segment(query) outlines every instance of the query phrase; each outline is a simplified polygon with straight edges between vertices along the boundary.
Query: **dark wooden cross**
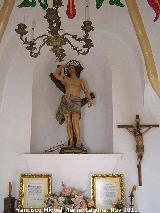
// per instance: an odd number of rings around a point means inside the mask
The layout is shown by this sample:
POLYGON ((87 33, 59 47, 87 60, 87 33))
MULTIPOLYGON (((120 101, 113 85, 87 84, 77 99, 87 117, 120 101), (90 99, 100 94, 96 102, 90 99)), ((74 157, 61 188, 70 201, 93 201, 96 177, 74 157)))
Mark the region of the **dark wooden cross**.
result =
POLYGON ((141 164, 144 152, 143 135, 151 129, 151 128, 155 127, 159 127, 159 125, 157 124, 140 124, 140 120, 139 115, 136 115, 135 125, 118 125, 118 128, 124 128, 131 134, 135 137, 136 143, 137 162, 138 173, 139 185, 140 186, 142 186, 142 181, 141 168, 141 164))

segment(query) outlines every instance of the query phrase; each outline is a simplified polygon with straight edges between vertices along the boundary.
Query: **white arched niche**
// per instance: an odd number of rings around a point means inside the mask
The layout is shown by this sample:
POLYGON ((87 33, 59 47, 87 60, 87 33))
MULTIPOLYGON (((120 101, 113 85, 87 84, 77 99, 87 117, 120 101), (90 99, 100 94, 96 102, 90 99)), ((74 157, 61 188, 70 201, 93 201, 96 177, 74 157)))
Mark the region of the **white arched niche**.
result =
MULTIPOLYGON (((79 60, 84 67, 81 77, 85 79, 90 90, 94 92, 96 96, 94 107, 89 109, 85 106, 82 110, 81 129, 81 136, 82 142, 87 148, 90 153, 113 153, 113 122, 117 121, 113 118, 122 107, 126 111, 127 105, 130 109, 141 106, 143 97, 141 85, 141 78, 138 73, 140 64, 138 63, 137 54, 135 54, 136 48, 134 48, 128 40, 129 38, 113 32, 98 31, 92 38, 93 39, 94 47, 87 56, 77 56, 73 51, 67 50, 67 56, 65 59, 64 63, 71 59, 79 60), (119 80, 124 84, 120 86, 119 80), (113 74, 114 79, 111 78, 113 74)), ((35 68, 33 86, 33 101, 31 147, 31 153, 40 153, 49 148, 61 143, 67 142, 66 127, 64 123, 61 127, 55 119, 56 113, 62 94, 50 79, 49 74, 55 69, 57 64, 53 60, 53 56, 47 54, 42 60, 38 61, 35 68)))
MULTIPOLYGON (((107 34, 100 33, 96 33, 93 38, 94 48, 92 48, 89 54, 85 56, 79 56, 70 50, 66 50, 68 55, 63 63, 66 63, 68 60, 75 59, 80 61, 84 68, 81 75, 81 78, 85 79, 90 90, 94 92, 96 98, 94 102, 94 107, 90 108, 86 106, 82 108, 82 118, 80 122, 81 128, 81 138, 82 142, 87 148, 90 153, 112 153, 113 139, 113 125, 112 92, 112 73, 107 56, 108 51, 107 48, 107 34)), ((66 127, 65 124, 59 125, 55 118, 56 113, 62 94, 50 79, 49 75, 56 67, 57 63, 54 62, 52 54, 37 63, 34 74, 33 81, 33 99, 32 120, 31 149, 31 153, 40 153, 47 149, 56 145, 67 141, 66 127)))

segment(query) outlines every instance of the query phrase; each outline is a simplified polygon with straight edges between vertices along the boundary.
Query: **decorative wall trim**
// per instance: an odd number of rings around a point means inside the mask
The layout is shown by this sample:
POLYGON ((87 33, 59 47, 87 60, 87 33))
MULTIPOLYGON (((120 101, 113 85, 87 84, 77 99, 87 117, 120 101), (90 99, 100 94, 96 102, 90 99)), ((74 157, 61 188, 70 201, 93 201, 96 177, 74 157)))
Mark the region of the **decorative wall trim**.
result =
POLYGON ((137 0, 126 0, 126 2, 131 19, 137 36, 144 58, 146 67, 147 74, 151 84, 157 95, 160 97, 160 82, 158 78, 158 75, 154 59, 152 52, 151 46, 146 32, 145 29, 142 18, 139 11, 136 1, 137 0))
POLYGON ((4 0, 4 2, 0 11, 0 43, 2 39, 2 38, 8 23, 11 13, 15 3, 15 0, 4 0))

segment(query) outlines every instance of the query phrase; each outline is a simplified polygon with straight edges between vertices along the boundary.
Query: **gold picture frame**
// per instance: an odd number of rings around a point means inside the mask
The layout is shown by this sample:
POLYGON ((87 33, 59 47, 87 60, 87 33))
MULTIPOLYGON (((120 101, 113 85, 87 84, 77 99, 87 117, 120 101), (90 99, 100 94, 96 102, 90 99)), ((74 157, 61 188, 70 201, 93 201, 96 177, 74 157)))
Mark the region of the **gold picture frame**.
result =
POLYGON ((94 174, 93 176, 92 174, 91 185, 91 195, 93 200, 94 200, 96 208, 101 209, 108 210, 115 207, 114 205, 118 202, 119 200, 122 204, 124 208, 125 203, 124 198, 125 200, 124 191, 124 175, 122 174, 94 174))
POLYGON ((41 208, 45 207, 44 200, 47 195, 51 194, 52 188, 52 175, 48 174, 21 174, 20 179, 19 199, 19 201, 18 208, 41 208))

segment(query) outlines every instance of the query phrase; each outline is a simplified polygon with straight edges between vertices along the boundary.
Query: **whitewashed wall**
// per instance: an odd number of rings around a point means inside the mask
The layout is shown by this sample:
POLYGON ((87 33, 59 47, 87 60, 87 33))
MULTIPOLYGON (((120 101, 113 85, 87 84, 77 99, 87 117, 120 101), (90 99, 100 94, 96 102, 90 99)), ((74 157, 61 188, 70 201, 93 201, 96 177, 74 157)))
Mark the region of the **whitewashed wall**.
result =
MULTIPOLYGON (((103 139, 108 143, 108 135, 112 141, 112 130, 110 135, 106 130, 111 129, 113 121, 113 139, 114 153, 122 153, 123 157, 116 166, 115 172, 124 172, 126 179, 126 194, 127 196, 133 184, 137 184, 137 177, 135 147, 134 140, 125 130, 117 129, 116 124, 132 123, 135 117, 135 114, 139 113, 143 121, 149 123, 158 123, 160 119, 160 115, 159 99, 151 88, 147 80, 143 77, 145 70, 143 60, 131 22, 126 8, 119 8, 108 5, 106 0, 105 6, 98 11, 95 7, 94 3, 91 3, 91 16, 95 26, 95 31, 92 35, 95 42, 96 53, 93 48, 89 56, 80 58, 84 65, 87 71, 83 73, 82 77, 86 78, 89 86, 91 90, 95 91, 97 97, 95 107, 91 109, 86 108, 84 111, 84 120, 82 124, 85 128, 83 135, 85 142, 93 153, 100 152, 102 148, 106 148, 102 139, 97 142, 93 141, 93 146, 90 144, 93 139, 94 133, 103 135, 103 139), (100 110, 104 111, 106 117, 98 117, 100 110), (102 100, 100 95, 104 96, 104 104, 99 104, 102 100), (104 75, 106 68, 106 80, 99 75, 104 75), (96 112, 96 124, 92 126, 96 112), (108 83, 108 78, 113 80, 111 89, 111 83, 108 83), (98 145, 99 141, 102 145, 100 150, 98 145), (93 59, 96 64, 93 64, 93 59), (110 108, 112 103, 113 108, 110 108), (104 109, 105 104, 107 109, 104 109), (100 65, 100 71, 98 71, 100 65)), ((59 135, 62 134, 62 139, 65 140, 64 127, 59 127, 54 118, 54 113, 57 106, 53 106, 53 102, 58 100, 60 94, 48 78, 48 75, 55 65, 55 60, 46 48, 38 59, 32 60, 25 51, 17 37, 14 31, 15 25, 24 19, 24 13, 26 13, 25 22, 30 25, 34 17, 37 21, 36 34, 41 33, 46 25, 45 21, 41 22, 43 11, 38 8, 22 10, 15 8, 13 12, 6 32, 0 47, 0 140, 1 144, 0 159, 0 167, 1 171, 0 180, 1 185, 0 190, 0 211, 3 212, 3 199, 7 194, 7 185, 10 180, 14 185, 14 194, 17 198, 18 194, 19 174, 23 172, 29 172, 28 167, 19 155, 22 153, 30 153, 31 131, 32 127, 32 142, 35 141, 35 145, 31 143, 33 151, 40 151, 52 145, 51 137, 39 138, 40 133, 39 130, 45 124, 50 125, 50 129, 43 132, 46 136, 48 131, 52 136, 54 142, 60 140, 59 135), (37 106, 38 111, 42 110, 43 114, 44 124, 40 113, 40 123, 37 125, 38 114, 36 114, 36 103, 40 101, 42 108, 37 106), (44 76, 44 85, 41 86, 41 92, 37 89, 44 76), (59 134, 54 136, 54 132, 50 133, 53 127, 54 127, 59 134), (43 93, 43 98, 39 99, 40 95, 38 91, 43 93), (32 97, 33 99, 33 117, 32 114, 32 97), (38 148, 37 141, 41 141, 38 148), (43 138, 47 143, 42 143, 43 138), (32 84, 33 86, 33 97, 32 94, 32 84), (45 114, 45 107, 48 114, 45 114)), ((159 129, 153 129, 145 135, 145 153, 142 170, 143 182, 143 187, 138 188, 136 202, 137 206, 141 213, 149 213, 157 210, 159 206, 159 195, 160 185, 158 181, 160 173, 158 166, 159 158, 159 129)), ((160 46, 159 45, 159 22, 155 23, 152 22, 154 14, 144 1, 138 0, 138 2, 152 46, 158 70, 160 66, 159 61, 160 46)), ((76 1, 78 10, 80 7, 82 12, 78 14, 76 20, 70 21, 64 17, 63 22, 66 30, 78 32, 80 24, 83 20, 84 11, 80 1, 76 1)), ((63 179, 64 170, 53 169, 57 179, 63 179)), ((96 172, 94 169, 91 171, 88 163, 83 165, 91 172, 96 172)), ((71 177, 67 176, 65 180, 72 184, 71 177)), ((96 171, 108 172, 107 167, 105 169, 102 164, 103 169, 96 171)), ((74 57, 74 52, 66 60, 74 57)), ((77 177, 78 181, 80 184, 82 179, 77 177)), ((44 173, 47 168, 41 168, 44 173)), ((39 171, 34 168, 34 172, 39 171)), ((110 150, 113 148, 109 146, 110 150)))
MULTIPOLYGON (((131 190, 132 185, 139 182, 138 181, 136 164, 135 143, 134 138, 125 130, 121 129, 117 129, 116 124, 132 124, 135 118, 135 114, 140 114, 141 119, 143 123, 159 123, 160 108, 159 105, 160 104, 159 99, 155 94, 151 87, 146 75, 144 75, 145 83, 145 88, 143 82, 143 78, 141 78, 141 83, 137 78, 136 71, 141 73, 144 72, 145 74, 145 67, 143 62, 139 60, 140 58, 139 54, 136 53, 135 49, 132 49, 135 55, 136 63, 137 67, 135 70, 132 63, 129 69, 134 71, 128 75, 128 69, 123 69, 124 72, 123 75, 117 75, 117 71, 122 61, 117 61, 114 66, 112 80, 113 78, 113 107, 114 105, 113 114, 113 124, 114 128, 113 132, 114 142, 114 151, 117 152, 124 153, 124 157, 118 166, 120 172, 125 173, 126 181, 126 191, 131 190), (128 86, 134 82, 134 86, 128 86), (127 78, 123 77, 127 75, 127 78), (142 91, 144 90, 144 96, 142 91)), ((152 197, 154 196, 158 197, 158 193, 160 189, 159 178, 159 173, 160 171, 157 164, 159 161, 159 141, 160 129, 153 129, 144 136, 145 149, 145 153, 142 168, 142 172, 143 186, 137 188, 136 197, 136 206, 140 212, 147 212, 158 211, 158 207, 160 203, 158 198, 152 197)), ((157 70, 159 70, 159 55, 160 47, 156 45, 158 43, 157 39, 159 24, 158 22, 154 24, 152 20, 153 20, 154 14, 143 1, 138 1, 143 20, 153 49, 153 53, 156 62, 157 70)), ((127 45, 133 45, 134 41, 130 40, 127 45)), ((128 61, 130 57, 128 55, 127 59, 128 61)))

